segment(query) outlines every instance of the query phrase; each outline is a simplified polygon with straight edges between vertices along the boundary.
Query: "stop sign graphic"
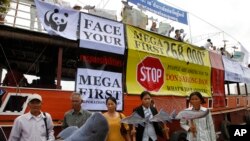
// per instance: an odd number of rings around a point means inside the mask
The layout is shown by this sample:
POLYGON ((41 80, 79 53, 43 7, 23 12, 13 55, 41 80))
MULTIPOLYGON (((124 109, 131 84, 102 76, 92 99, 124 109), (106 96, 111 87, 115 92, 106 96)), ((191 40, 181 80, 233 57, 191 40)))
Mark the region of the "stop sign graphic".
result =
POLYGON ((164 82, 164 68, 159 59, 154 57, 147 57, 143 59, 143 61, 138 64, 137 69, 137 80, 141 86, 145 88, 146 90, 151 91, 159 91, 159 90, 162 86, 164 82))

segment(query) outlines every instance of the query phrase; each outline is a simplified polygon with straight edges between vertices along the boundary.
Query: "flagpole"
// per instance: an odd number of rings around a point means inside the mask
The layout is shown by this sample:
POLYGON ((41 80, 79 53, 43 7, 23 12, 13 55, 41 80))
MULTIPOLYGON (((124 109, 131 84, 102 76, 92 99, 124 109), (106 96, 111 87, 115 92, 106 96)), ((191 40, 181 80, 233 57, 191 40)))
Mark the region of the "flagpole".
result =
POLYGON ((187 12, 187 18, 188 22, 187 20, 189 28, 189 33, 190 35, 189 34, 190 38, 190 42, 192 45, 192 38, 191 27, 189 15, 189 12, 187 12))
POLYGON ((13 27, 15 27, 17 15, 19 4, 19 0, 17 0, 16 3, 15 16, 14 15, 15 19, 14 17, 13 27))

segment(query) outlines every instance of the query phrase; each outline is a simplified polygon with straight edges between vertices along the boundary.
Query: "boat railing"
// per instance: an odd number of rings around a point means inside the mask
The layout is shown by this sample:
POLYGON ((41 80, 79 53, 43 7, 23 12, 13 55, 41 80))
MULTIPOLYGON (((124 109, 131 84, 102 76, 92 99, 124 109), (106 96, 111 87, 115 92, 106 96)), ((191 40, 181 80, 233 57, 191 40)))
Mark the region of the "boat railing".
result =
MULTIPOLYGON (((4 20, 2 21, 0 21, 0 25, 1 24, 18 28, 20 28, 34 31, 41 32, 45 32, 45 31, 42 27, 42 26, 35 13, 31 13, 34 12, 36 12, 36 10, 34 2, 26 0, 11 0, 10 6, 7 13, 2 13, 1 11, 0 15, 4 15, 4 20), (34 16, 36 18, 32 19, 32 14, 36 15, 34 16), (32 8, 34 8, 34 11, 32 11, 32 8)), ((4 7, 4 5, 0 5, 2 7, 4 7)))

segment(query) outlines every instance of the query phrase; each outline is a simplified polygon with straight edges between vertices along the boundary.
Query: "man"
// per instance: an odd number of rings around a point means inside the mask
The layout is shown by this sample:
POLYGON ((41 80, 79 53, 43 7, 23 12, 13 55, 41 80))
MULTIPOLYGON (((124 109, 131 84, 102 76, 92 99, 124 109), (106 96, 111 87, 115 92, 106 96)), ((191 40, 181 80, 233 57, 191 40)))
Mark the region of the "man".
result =
POLYGON ((49 113, 45 113, 41 112, 42 101, 42 97, 41 96, 37 94, 32 94, 34 95, 31 95, 28 101, 28 105, 30 109, 31 110, 27 113, 16 118, 10 134, 9 141, 52 141, 55 139, 54 136, 53 124, 52 119, 49 113))
POLYGON ((72 108, 70 111, 66 112, 64 118, 62 128, 64 129, 70 126, 76 126, 81 127, 91 115, 92 114, 88 111, 82 109, 81 106, 81 105, 83 101, 82 101, 80 93, 74 92, 73 92, 71 96, 72 108))
POLYGON ((204 48, 208 49, 207 50, 211 49, 212 51, 213 45, 213 44, 211 40, 212 39, 207 39, 207 41, 205 45, 204 44, 204 48))

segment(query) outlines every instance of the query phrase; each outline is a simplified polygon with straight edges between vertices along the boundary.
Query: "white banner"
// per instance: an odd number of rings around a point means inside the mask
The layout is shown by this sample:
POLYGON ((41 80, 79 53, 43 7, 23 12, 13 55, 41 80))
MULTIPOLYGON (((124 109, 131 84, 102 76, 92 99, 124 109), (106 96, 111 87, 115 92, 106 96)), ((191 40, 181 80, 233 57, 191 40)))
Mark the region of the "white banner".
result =
POLYGON ((83 101, 84 101, 82 105, 84 109, 91 110, 107 110, 106 105, 106 98, 113 96, 117 101, 117 110, 122 110, 123 104, 123 98, 122 73, 108 72, 109 71, 100 70, 96 70, 84 68, 78 68, 77 70, 76 87, 76 91, 81 93, 83 101))
POLYGON ((240 64, 239 63, 228 59, 227 57, 223 56, 222 57, 224 66, 225 76, 225 80, 229 81, 238 82, 243 82, 243 71, 240 64))
POLYGON ((244 75, 243 76, 244 82, 250 84, 250 69, 246 67, 242 66, 241 65, 243 72, 244 75))
POLYGON ((67 9, 62 7, 58 5, 55 5, 38 0, 35 0, 37 11, 38 17, 43 26, 48 33, 53 35, 57 35, 73 40, 77 40, 77 32, 79 17, 79 13, 81 12, 71 9, 67 9))
POLYGON ((80 47, 85 48, 96 50, 97 50, 119 54, 124 54, 125 49, 124 32, 124 27, 122 23, 117 22, 102 18, 90 15, 83 13, 81 13, 80 28, 80 47))

